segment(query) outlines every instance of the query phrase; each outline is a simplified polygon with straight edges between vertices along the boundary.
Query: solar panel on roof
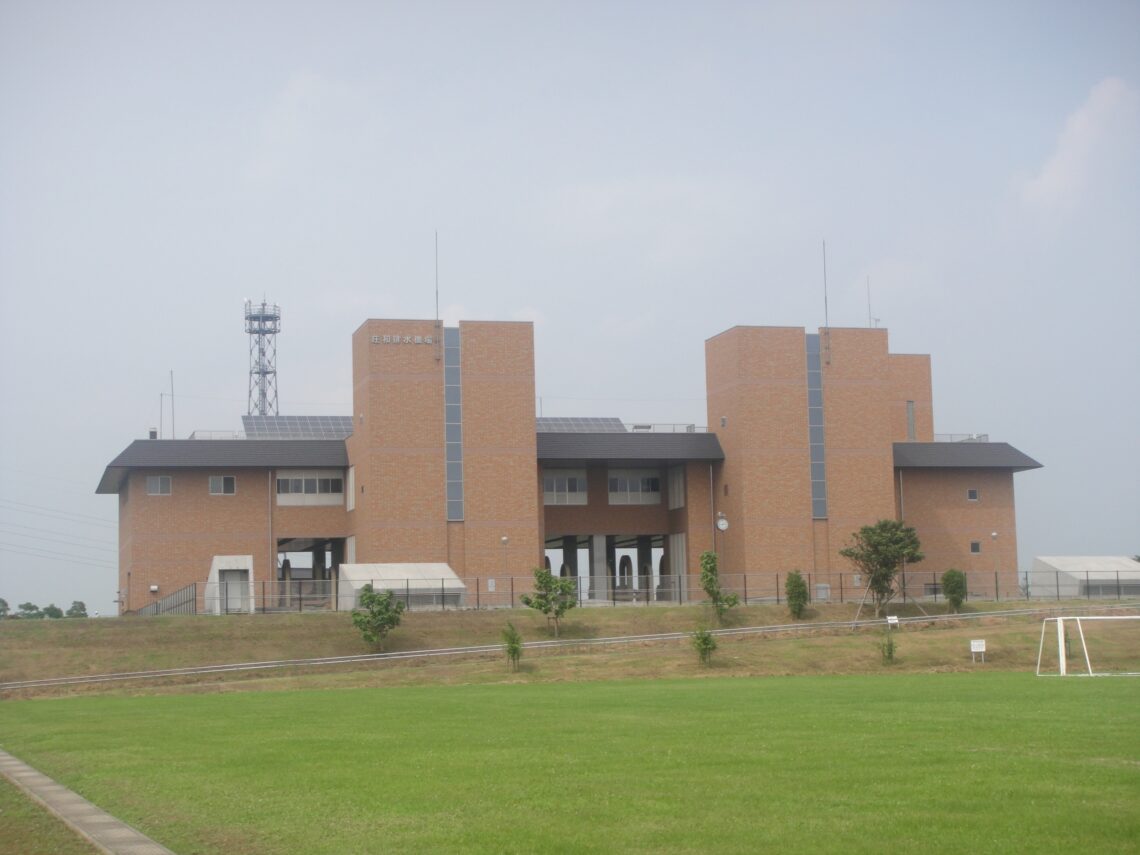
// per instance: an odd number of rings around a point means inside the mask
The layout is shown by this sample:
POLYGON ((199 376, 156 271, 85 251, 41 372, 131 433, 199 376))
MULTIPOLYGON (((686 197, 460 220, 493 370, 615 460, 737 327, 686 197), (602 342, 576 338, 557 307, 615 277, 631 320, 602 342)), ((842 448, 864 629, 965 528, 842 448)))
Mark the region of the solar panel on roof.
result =
POLYGON ((625 433, 626 429, 621 420, 617 418, 573 417, 537 417, 536 422, 536 431, 542 433, 625 433))
POLYGON ((295 416, 245 415, 242 418, 246 439, 345 439, 353 433, 352 416, 295 416))

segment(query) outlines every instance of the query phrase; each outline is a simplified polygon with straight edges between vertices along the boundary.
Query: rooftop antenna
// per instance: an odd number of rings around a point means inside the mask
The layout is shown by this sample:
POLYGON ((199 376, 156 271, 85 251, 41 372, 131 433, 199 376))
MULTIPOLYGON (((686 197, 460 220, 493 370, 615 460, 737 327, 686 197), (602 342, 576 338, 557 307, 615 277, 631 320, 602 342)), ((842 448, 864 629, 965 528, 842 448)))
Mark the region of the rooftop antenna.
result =
POLYGON ((872 327, 872 321, 871 302, 869 278, 869 274, 868 273, 866 280, 867 303, 868 313, 868 328, 872 327))
POLYGON ((247 298, 244 308, 245 328, 250 337, 250 357, 248 415, 278 415, 277 374, 275 363, 276 359, 276 337, 281 325, 281 313, 279 305, 267 303, 263 295, 263 300, 257 305, 247 298))
POLYGON ((439 362, 441 358, 442 339, 443 335, 442 326, 439 309, 439 275, 438 252, 438 229, 434 231, 435 237, 435 314, 436 342, 434 348, 436 361, 439 362))
POLYGON ((825 361, 829 366, 831 362, 830 355, 830 335, 829 324, 828 301, 826 254, 826 240, 823 238, 823 279, 825 318, 824 335, 824 343, 825 361))

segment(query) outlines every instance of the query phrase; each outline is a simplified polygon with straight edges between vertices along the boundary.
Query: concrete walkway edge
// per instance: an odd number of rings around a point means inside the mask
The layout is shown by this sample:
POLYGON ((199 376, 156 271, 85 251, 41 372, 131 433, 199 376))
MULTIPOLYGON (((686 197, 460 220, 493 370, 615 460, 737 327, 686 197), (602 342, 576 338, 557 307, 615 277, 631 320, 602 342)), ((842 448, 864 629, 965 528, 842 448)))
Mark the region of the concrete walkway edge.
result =
POLYGON ((175 855, 170 850, 9 754, 0 748, 0 773, 25 793, 59 818, 75 831, 102 851, 111 855, 175 855))

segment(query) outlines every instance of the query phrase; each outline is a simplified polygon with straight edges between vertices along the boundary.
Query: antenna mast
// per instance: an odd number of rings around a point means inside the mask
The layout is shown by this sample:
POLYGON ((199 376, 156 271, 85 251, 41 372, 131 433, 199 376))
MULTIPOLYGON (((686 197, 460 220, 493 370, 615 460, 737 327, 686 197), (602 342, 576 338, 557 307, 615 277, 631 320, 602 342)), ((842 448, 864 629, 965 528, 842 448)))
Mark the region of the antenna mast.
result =
POLYGON ((872 327, 872 320, 871 299, 870 292, 869 275, 867 275, 866 282, 867 299, 868 317, 868 328, 872 327))
POLYGON ((828 301, 827 275, 826 256, 826 240, 824 239, 822 243, 823 247, 823 279, 825 318, 824 335, 824 342, 825 360, 826 364, 830 365, 830 335, 829 324, 828 301))
POLYGON ((267 303, 264 299, 260 304, 254 304, 248 298, 245 302, 245 329, 250 337, 250 357, 248 415, 278 415, 277 374, 275 365, 276 355, 276 335, 280 331, 281 317, 280 306, 267 303))

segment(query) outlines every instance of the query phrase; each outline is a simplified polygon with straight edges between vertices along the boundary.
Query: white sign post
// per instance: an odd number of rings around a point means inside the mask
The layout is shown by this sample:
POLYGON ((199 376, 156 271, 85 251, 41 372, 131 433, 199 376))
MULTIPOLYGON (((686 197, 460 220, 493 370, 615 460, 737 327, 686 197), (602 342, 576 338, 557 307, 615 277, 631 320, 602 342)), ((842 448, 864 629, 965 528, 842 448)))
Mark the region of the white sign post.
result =
POLYGON ((970 644, 971 652, 972 662, 976 662, 977 655, 981 654, 981 660, 984 664, 985 660, 986 644, 984 639, 978 640, 971 640, 970 644))

